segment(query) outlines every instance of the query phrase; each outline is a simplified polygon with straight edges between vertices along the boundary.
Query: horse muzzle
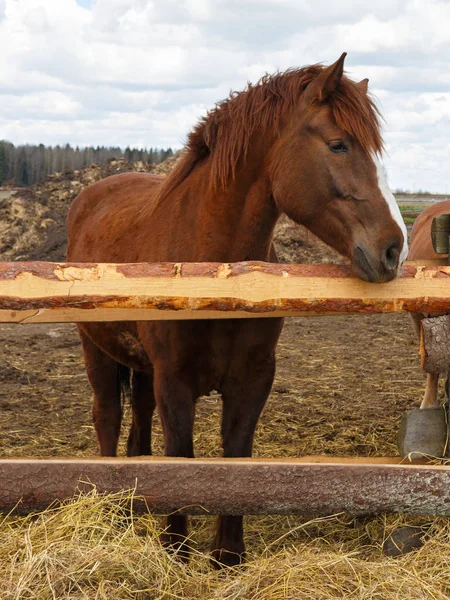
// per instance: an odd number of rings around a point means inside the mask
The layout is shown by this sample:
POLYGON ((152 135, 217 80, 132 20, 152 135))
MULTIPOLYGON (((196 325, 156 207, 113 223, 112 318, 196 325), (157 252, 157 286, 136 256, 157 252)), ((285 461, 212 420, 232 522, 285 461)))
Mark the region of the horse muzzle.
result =
POLYGON ((390 281, 396 277, 398 273, 398 269, 400 262, 400 248, 396 243, 388 245, 376 256, 365 248, 361 246, 356 246, 352 258, 352 266, 355 276, 365 281, 377 283, 385 283, 390 281))

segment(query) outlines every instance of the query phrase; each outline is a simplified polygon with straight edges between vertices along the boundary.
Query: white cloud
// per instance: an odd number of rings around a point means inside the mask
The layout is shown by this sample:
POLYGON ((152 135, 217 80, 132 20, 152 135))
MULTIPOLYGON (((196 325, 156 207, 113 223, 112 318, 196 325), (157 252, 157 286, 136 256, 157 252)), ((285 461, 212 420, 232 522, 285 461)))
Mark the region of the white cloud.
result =
POLYGON ((78 102, 67 95, 56 91, 46 91, 42 92, 30 93, 24 96, 10 95, 2 95, 2 112, 5 118, 15 118, 19 113, 21 119, 43 120, 50 119, 73 119, 80 115, 82 111, 82 105, 78 102))
POLYGON ((442 0, 379 0, 374 4, 362 0, 156 0, 0 0, 0 38, 2 42, 2 60, 0 64, 0 135, 14 142, 180 146, 199 116, 234 89, 242 89, 248 80, 255 82, 266 72, 322 61, 330 64, 346 49, 348 73, 356 79, 368 77, 386 120, 385 133, 388 152, 386 159, 391 186, 450 191, 450 33, 450 2, 442 0))

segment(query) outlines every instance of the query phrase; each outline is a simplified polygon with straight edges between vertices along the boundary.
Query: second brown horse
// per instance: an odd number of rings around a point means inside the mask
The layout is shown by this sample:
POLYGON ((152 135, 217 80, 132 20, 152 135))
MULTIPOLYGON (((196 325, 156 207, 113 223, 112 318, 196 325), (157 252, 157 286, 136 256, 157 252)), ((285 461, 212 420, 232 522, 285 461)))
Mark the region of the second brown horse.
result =
MULTIPOLYGON (((443 256, 436 253, 433 247, 431 231, 433 219, 443 214, 450 214, 450 200, 446 200, 432 205, 425 209, 417 218, 411 231, 409 259, 421 261, 421 259, 428 260, 443 258, 443 256)), ((438 395, 439 373, 427 373, 426 386, 424 396, 421 404, 421 408, 435 408, 440 406, 438 395)), ((420 320, 427 316, 440 316, 437 314, 425 315, 418 313, 409 313, 418 338, 420 339, 420 320)), ((449 394, 449 374, 447 374, 446 391, 448 398, 449 394)))
MULTIPOLYGON (((68 220, 69 262, 194 262, 277 261, 273 245, 274 228, 282 212, 304 226, 351 261, 355 275, 370 282, 386 282, 394 278, 407 253, 406 231, 396 203, 387 187, 377 157, 382 150, 378 113, 367 92, 367 79, 357 84, 343 75, 344 53, 337 62, 326 68, 316 65, 271 76, 220 103, 197 125, 189 137, 186 155, 167 179, 133 173, 110 177, 86 188, 73 203, 68 220)), ((88 377, 94 392, 94 421, 102 456, 115 456, 121 421, 121 383, 132 375, 132 426, 128 442, 128 455, 151 454, 151 417, 157 405, 164 431, 165 451, 167 456, 194 457, 193 428, 196 399, 216 389, 224 399, 221 430, 224 457, 251 457, 255 427, 271 389, 275 371, 275 350, 282 326, 281 318, 262 319, 79 324, 88 377)), ((213 548, 215 564, 237 565, 245 555, 242 516, 220 516, 213 548)), ((175 514, 167 518, 166 542, 186 553, 187 517, 175 514)))

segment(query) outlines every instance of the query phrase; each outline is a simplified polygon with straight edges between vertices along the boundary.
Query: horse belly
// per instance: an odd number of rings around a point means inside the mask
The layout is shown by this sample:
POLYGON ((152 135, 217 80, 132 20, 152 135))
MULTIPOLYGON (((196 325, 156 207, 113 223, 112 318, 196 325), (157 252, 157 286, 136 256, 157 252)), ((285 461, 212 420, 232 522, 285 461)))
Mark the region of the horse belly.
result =
POLYGON ((154 327, 150 328, 144 323, 138 323, 138 334, 149 356, 151 362, 155 364, 155 369, 166 368, 171 372, 181 372, 184 378, 191 382, 193 388, 198 396, 205 395, 214 390, 220 391, 224 381, 244 376, 249 365, 265 357, 273 355, 282 325, 282 319, 256 319, 188 321, 153 322, 154 327))

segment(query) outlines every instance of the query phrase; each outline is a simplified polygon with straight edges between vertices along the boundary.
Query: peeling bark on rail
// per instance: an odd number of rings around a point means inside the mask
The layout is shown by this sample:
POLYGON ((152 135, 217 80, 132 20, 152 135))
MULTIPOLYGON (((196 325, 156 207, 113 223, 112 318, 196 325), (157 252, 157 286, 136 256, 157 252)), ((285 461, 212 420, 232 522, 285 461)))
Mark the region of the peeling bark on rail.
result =
POLYGON ((350 268, 344 265, 292 265, 255 262, 229 263, 93 264, 19 263, 0 263, 0 322, 63 322, 267 317, 325 314, 404 312, 446 312, 450 310, 450 266, 430 265, 404 264, 400 278, 384 284, 367 283, 353 277, 350 268))
POLYGON ((427 372, 436 374, 447 373, 450 371, 450 355, 449 351, 450 345, 450 315, 443 315, 434 317, 422 319, 420 324, 421 330, 420 349, 422 369, 427 372))
POLYGON ((325 457, 284 460, 240 459, 165 459, 148 457, 140 459, 83 459, 40 460, 10 459, 0 460, 0 510, 30 511, 44 508, 54 501, 69 498, 79 490, 89 491, 94 485, 99 493, 118 492, 125 489, 135 489, 135 494, 145 501, 136 504, 136 510, 143 510, 146 504, 153 512, 166 513, 177 510, 192 514, 212 513, 217 514, 300 514, 306 516, 320 516, 344 512, 355 515, 389 512, 428 515, 450 515, 450 467, 421 464, 399 464, 367 460, 332 460, 325 457))

